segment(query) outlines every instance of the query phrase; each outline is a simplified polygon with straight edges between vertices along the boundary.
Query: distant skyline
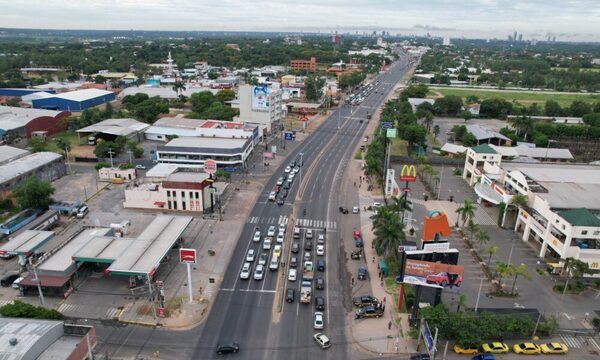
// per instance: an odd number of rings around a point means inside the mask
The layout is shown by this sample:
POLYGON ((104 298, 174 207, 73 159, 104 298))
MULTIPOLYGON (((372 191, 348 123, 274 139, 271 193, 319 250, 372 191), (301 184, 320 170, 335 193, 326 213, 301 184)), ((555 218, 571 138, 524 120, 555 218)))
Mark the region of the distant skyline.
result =
POLYGON ((494 38, 505 39, 516 31, 526 40, 534 39, 544 40, 549 36, 555 36, 558 41, 600 41, 600 3, 596 0, 461 0, 328 0, 304 0, 300 6, 297 1, 233 0, 206 1, 180 0, 119 0, 70 0, 54 0, 50 1, 29 1, 25 7, 22 2, 3 2, 0 23, 2 27, 57 29, 140 30, 239 31, 294 31, 329 32, 337 30, 343 32, 372 31, 408 34, 476 38, 494 38))

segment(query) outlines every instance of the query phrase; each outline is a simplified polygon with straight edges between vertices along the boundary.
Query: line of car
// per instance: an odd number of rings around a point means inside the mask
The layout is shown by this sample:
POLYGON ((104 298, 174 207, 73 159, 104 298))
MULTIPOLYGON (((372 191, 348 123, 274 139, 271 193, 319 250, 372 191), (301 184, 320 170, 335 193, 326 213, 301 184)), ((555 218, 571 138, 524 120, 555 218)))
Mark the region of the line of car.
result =
POLYGON ((244 263, 240 273, 241 280, 248 280, 252 276, 255 281, 263 280, 267 263, 270 270, 274 271, 278 270, 282 251, 282 245, 284 241, 286 228, 286 224, 280 224, 277 231, 274 225, 270 226, 267 231, 266 236, 262 237, 262 233, 259 227, 255 227, 252 239, 252 243, 260 243, 262 239, 262 244, 259 249, 249 248, 246 254, 244 263), (257 264, 253 271, 253 264, 258 256, 257 264), (276 244, 273 244, 273 239, 277 233, 276 244), (259 251, 260 255, 256 256, 259 251))
MULTIPOLYGON (((521 343, 515 344, 512 347, 513 352, 517 354, 535 355, 536 354, 567 354, 569 350, 565 344, 556 342, 547 343, 539 345, 531 342, 525 342, 521 343)), ((457 344, 454 347, 454 351, 458 354, 477 354, 481 353, 486 354, 501 354, 508 353, 510 349, 508 345, 502 342, 492 342, 483 344, 477 347, 462 347, 457 344)))
POLYGON ((284 173, 278 179, 275 186, 269 194, 268 199, 270 201, 276 202, 279 205, 283 205, 288 195, 290 189, 296 176, 300 171, 300 169, 303 165, 303 153, 299 153, 296 159, 290 162, 290 164, 284 169, 284 173))

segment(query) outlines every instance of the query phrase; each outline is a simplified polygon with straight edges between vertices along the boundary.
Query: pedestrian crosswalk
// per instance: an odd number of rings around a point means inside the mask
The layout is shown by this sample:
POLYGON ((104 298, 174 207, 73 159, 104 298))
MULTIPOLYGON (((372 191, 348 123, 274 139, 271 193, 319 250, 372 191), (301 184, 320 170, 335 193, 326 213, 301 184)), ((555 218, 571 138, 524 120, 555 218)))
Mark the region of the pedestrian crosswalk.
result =
POLYGON ((570 348, 594 347, 595 349, 600 351, 600 340, 595 338, 591 336, 584 335, 566 334, 560 334, 561 340, 570 348))
POLYGON ((5 305, 12 304, 15 302, 12 300, 0 300, 0 307, 5 305))
MULTIPOLYGON (((325 228, 328 230, 337 230, 337 223, 334 221, 330 221, 315 219, 296 219, 295 226, 310 228, 320 229, 325 228)), ((283 224, 287 225, 290 219, 286 216, 272 217, 260 217, 256 216, 249 218, 248 223, 255 224, 264 224, 268 225, 275 224, 283 224)))
POLYGON ((492 226, 497 224, 496 220, 491 217, 480 205, 476 205, 476 207, 475 214, 473 219, 474 223, 478 224, 479 225, 487 225, 492 226))
POLYGON ((96 306, 80 304, 63 303, 59 306, 57 310, 64 315, 72 317, 90 318, 99 319, 97 318, 108 319, 112 319, 119 315, 119 309, 115 307, 111 307, 107 309, 96 306))
POLYGON ((296 226, 304 227, 309 228, 313 228, 320 229, 325 228, 329 230, 336 230, 338 224, 334 221, 317 220, 309 219, 297 219, 296 222, 296 226))

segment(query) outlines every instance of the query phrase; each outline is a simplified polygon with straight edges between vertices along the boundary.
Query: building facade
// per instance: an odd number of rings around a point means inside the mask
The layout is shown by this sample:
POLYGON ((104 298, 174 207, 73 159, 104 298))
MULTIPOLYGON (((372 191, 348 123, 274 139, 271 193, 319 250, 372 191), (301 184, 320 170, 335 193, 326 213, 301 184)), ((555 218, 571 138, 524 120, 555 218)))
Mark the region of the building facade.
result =
POLYGON ((264 86, 242 85, 239 89, 239 97, 240 111, 239 120, 243 122, 259 126, 259 130, 262 135, 273 131, 279 127, 284 114, 282 103, 282 93, 281 89, 271 86, 264 86))
POLYGON ((242 139, 225 139, 223 138, 183 137, 181 138, 175 138, 165 145, 157 147, 154 156, 156 161, 160 163, 203 165, 206 159, 211 159, 216 161, 218 166, 244 166, 254 147, 252 138, 242 139))
POLYGON ((32 100, 32 106, 37 109, 48 109, 75 112, 79 112, 89 108, 104 104, 114 100, 115 100, 116 96, 114 92, 96 89, 86 89, 57 94, 49 97, 32 100))
POLYGON ((315 72, 317 68, 317 62, 315 57, 311 57, 310 60, 302 60, 298 59, 290 60, 290 69, 293 71, 307 70, 308 71, 315 72))

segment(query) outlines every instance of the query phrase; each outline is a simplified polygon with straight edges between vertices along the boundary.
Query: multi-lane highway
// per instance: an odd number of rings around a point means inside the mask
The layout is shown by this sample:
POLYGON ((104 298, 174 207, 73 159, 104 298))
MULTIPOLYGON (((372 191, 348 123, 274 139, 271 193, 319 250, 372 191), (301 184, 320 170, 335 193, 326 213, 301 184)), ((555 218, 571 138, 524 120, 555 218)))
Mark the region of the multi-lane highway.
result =
MULTIPOLYGON (((147 353, 147 348, 160 350, 162 358, 181 358, 208 359, 217 357, 216 344, 231 341, 239 342, 240 352, 234 357, 245 359, 285 359, 328 358, 332 359, 361 357, 349 352, 346 325, 347 314, 351 306, 345 299, 349 298, 349 277, 344 266, 339 244, 341 230, 338 226, 338 199, 342 175, 368 124, 367 113, 373 114, 393 87, 402 77, 408 66, 406 60, 402 58, 391 66, 389 70, 372 80, 380 85, 359 106, 338 108, 308 137, 300 144, 266 184, 260 197, 249 215, 208 318, 202 326, 190 331, 178 332, 130 327, 118 329, 99 329, 100 341, 110 344, 115 356, 123 349, 137 349, 138 353, 147 353), (329 350, 321 350, 312 339, 314 304, 299 304, 299 291, 302 274, 306 229, 311 229, 315 232, 311 257, 314 263, 320 258, 326 261, 325 271, 315 271, 315 277, 322 277, 325 281, 324 290, 313 289, 312 297, 321 296, 325 298, 324 331, 331 338, 332 346, 329 350), (263 280, 240 280, 240 274, 248 249, 255 249, 258 256, 262 251, 263 240, 269 226, 277 226, 285 223, 287 231, 283 245, 282 263, 277 271, 268 271, 268 261, 263 280), (302 152, 303 165, 293 182, 283 206, 268 200, 269 193, 275 186, 278 178, 284 175, 284 168, 302 152), (302 227, 302 237, 298 240, 301 250, 296 254, 290 254, 293 226, 302 227), (287 281, 290 255, 298 257, 298 278, 295 282, 287 281), (317 235, 326 232, 325 255, 317 256, 315 252, 317 235), (296 300, 292 303, 280 301, 287 287, 296 288, 296 300), (261 242, 251 241, 256 227, 262 231, 261 242)), ((254 260, 253 271, 258 261, 254 260)))

